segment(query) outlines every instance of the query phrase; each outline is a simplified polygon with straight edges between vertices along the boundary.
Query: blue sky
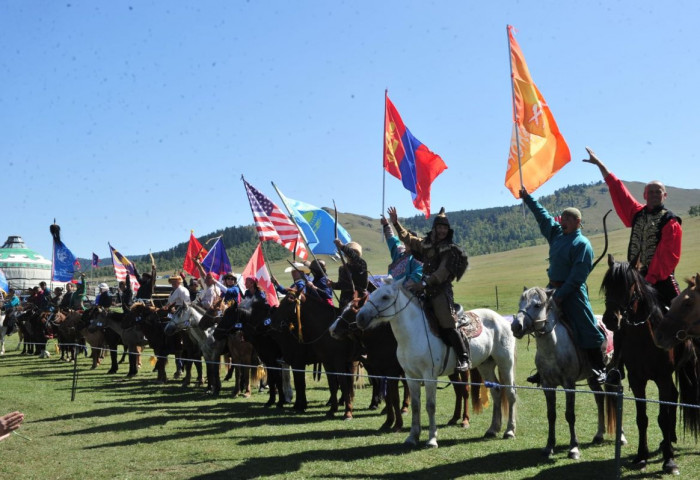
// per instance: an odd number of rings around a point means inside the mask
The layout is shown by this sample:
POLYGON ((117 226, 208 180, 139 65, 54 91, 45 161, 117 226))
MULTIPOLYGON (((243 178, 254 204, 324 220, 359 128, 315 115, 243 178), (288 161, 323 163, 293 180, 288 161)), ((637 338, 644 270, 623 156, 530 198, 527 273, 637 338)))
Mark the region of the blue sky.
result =
MULTIPOLYGON (((339 210, 378 217, 382 207, 382 130, 385 87, 412 134, 443 158, 449 168, 432 185, 432 211, 484 208, 518 203, 503 185, 512 126, 512 114, 506 24, 513 25, 532 74, 572 151, 572 162, 534 194, 542 196, 567 185, 599 181, 598 169, 581 161, 589 144, 613 172, 625 180, 647 181, 655 177, 674 187, 698 188, 696 144, 700 106, 697 93, 700 59, 696 35, 699 2, 607 1, 603 2, 333 1, 137 1, 123 2, 6 0, 0 3, 0 117, 4 215, 0 236, 22 235, 30 247, 51 258, 50 225, 56 217, 66 244, 77 256, 108 255, 107 241, 128 256, 162 250, 187 240, 191 228, 198 237, 220 228, 253 223, 241 176, 278 203, 271 180, 289 197, 320 206, 338 205, 339 210)), ((418 214, 399 181, 387 175, 385 206, 396 205, 400 216, 418 214)))

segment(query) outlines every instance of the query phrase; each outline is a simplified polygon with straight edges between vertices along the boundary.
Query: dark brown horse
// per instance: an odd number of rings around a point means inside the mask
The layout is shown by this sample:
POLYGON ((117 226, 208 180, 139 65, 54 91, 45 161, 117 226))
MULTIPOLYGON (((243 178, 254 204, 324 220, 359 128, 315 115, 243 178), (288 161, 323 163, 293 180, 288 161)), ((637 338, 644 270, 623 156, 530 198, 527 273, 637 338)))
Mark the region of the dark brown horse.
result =
POLYGON ((294 408, 299 411, 305 411, 308 407, 305 388, 305 367, 320 360, 324 364, 331 393, 329 416, 333 416, 338 409, 337 392, 339 387, 345 408, 344 419, 352 418, 354 393, 353 372, 353 357, 354 343, 348 339, 338 340, 332 338, 328 330, 339 314, 338 309, 315 297, 297 293, 294 289, 289 289, 287 295, 281 300, 278 308, 273 311, 271 318, 273 331, 272 335, 281 348, 284 359, 292 367, 296 394, 294 408))
MULTIPOLYGON (((678 393, 673 380, 674 370, 681 390, 681 402, 696 405, 700 402, 700 390, 698 386, 698 354, 691 341, 680 344, 672 353, 656 347, 652 331, 663 315, 657 292, 638 271, 625 262, 616 262, 610 254, 608 260, 609 267, 600 289, 605 293, 605 312, 602 320, 610 330, 617 332, 615 350, 621 350, 621 360, 628 373, 629 384, 636 398, 636 421, 639 432, 639 444, 637 453, 631 463, 638 468, 645 468, 650 456, 647 437, 648 419, 647 415, 646 386, 648 381, 656 382, 660 401, 664 402, 659 407, 658 421, 663 437, 660 447, 662 453, 664 472, 677 474, 679 470, 674 460, 673 443, 677 441, 676 424, 678 393), (692 359, 683 364, 680 359, 692 359)), ((697 408, 683 407, 684 427, 697 439, 700 421, 697 408)))

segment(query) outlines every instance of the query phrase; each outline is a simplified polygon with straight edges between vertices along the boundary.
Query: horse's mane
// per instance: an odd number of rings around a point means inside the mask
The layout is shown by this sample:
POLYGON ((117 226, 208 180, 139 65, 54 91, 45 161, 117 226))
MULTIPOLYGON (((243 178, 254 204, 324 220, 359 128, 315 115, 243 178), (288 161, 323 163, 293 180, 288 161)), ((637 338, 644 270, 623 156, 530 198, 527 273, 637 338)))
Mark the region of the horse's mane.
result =
POLYGON ((639 271, 626 262, 619 262, 615 261, 610 266, 603 279, 600 290, 604 293, 605 297, 612 296, 619 298, 629 298, 630 289, 635 285, 640 296, 640 304, 645 305, 650 313, 650 320, 654 320, 661 317, 662 310, 658 292, 652 285, 647 282, 639 271))

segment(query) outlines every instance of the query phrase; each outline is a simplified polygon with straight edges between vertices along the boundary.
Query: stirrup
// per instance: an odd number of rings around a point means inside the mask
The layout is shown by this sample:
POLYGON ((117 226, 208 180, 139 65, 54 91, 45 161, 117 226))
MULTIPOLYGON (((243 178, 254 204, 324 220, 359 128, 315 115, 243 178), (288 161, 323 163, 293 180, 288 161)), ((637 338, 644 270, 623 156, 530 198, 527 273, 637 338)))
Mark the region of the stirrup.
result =
POLYGON ((470 371, 471 367, 469 360, 463 359, 458 359, 455 367, 455 371, 462 372, 470 371))
POLYGON ((600 385, 605 384, 607 380, 607 375, 605 371, 606 370, 600 370, 592 369, 593 374, 590 378, 596 383, 600 385))

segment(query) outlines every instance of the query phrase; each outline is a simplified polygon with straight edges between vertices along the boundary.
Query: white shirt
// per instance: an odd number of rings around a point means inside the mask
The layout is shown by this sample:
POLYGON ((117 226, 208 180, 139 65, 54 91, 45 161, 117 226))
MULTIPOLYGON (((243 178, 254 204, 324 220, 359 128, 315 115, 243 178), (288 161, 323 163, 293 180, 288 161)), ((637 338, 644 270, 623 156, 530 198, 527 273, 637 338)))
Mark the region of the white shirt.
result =
POLYGON ((171 293, 168 300, 168 304, 172 304, 179 307, 179 306, 188 305, 190 304, 190 295, 188 290, 181 284, 174 290, 171 293))
POLYGON ((213 306, 221 295, 221 291, 219 287, 215 283, 209 286, 208 286, 202 291, 200 299, 200 303, 204 308, 209 309, 213 306))

